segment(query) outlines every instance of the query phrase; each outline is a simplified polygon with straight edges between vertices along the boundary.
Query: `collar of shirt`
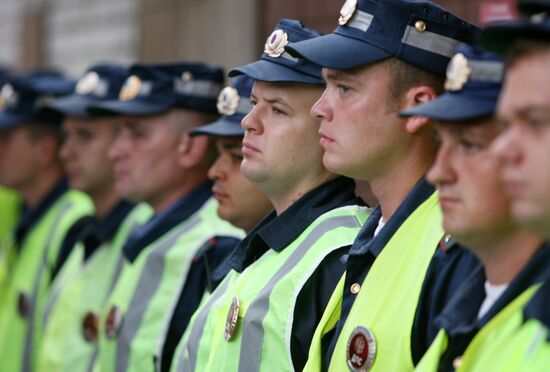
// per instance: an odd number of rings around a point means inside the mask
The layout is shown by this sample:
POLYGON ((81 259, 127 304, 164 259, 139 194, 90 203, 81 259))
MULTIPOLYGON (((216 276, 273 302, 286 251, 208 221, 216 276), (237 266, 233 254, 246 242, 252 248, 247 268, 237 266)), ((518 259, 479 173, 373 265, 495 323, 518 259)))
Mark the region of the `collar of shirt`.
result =
POLYGON ((84 260, 88 259, 102 243, 110 239, 116 232, 121 224, 133 208, 134 208, 135 204, 120 200, 103 219, 99 220, 95 218, 82 230, 78 237, 78 240, 83 242, 85 248, 84 251, 84 260))
POLYGON ((336 208, 349 205, 365 205, 363 201, 355 196, 355 184, 353 180, 343 177, 339 177, 320 186, 306 194, 278 216, 273 211, 253 229, 250 234, 243 239, 228 258, 227 264, 240 273, 248 266, 270 249, 280 252, 289 245, 309 226, 321 215, 336 208))
MULTIPOLYGON (((531 319, 537 320, 543 324, 550 331, 550 279, 547 279, 543 285, 539 288, 533 297, 526 306, 523 311, 524 321, 531 319)), ((550 332, 548 332, 547 341, 550 342, 550 332)))
POLYGON ((22 214, 15 230, 15 240, 18 247, 19 247, 27 235, 48 210, 64 193, 68 191, 68 182, 66 178, 62 178, 43 198, 39 203, 36 208, 30 210, 26 204, 23 205, 22 214))
POLYGON ((423 177, 415 186, 375 238, 374 235, 380 219, 382 216, 380 205, 376 207, 367 220, 357 237, 349 253, 350 256, 360 256, 369 253, 376 257, 380 254, 391 238, 398 229, 413 212, 435 192, 435 188, 424 179, 423 177))
POLYGON ((486 279, 483 267, 478 268, 470 275, 445 307, 440 316, 437 317, 436 322, 439 328, 444 328, 448 335, 452 337, 462 334, 466 334, 476 332, 512 301, 524 291, 534 284, 544 281, 550 274, 550 246, 545 244, 536 252, 526 265, 512 281, 506 290, 481 319, 477 319, 477 315, 480 307, 485 297, 485 293, 484 284, 486 279))
POLYGON ((137 258, 141 251, 173 228, 187 219, 201 208, 211 196, 212 182, 208 181, 202 184, 186 195, 178 200, 166 210, 154 216, 145 224, 134 231, 129 237, 123 248, 124 254, 131 263, 137 258))

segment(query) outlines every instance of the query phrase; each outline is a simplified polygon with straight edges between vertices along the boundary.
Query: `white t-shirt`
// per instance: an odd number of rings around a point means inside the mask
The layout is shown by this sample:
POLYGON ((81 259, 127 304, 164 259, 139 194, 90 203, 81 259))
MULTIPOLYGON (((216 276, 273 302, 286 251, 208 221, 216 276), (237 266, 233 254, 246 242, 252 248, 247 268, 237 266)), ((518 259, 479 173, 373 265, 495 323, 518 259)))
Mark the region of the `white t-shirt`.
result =
POLYGON ((382 217, 381 217, 378 223, 377 229, 376 227, 374 234, 374 236, 375 238, 382 229, 384 227, 386 223, 384 222, 382 217))
POLYGON ((499 285, 493 285, 486 280, 484 285, 486 296, 479 310, 477 319, 480 319, 489 311, 492 306, 498 299, 507 288, 509 284, 507 283, 499 285))

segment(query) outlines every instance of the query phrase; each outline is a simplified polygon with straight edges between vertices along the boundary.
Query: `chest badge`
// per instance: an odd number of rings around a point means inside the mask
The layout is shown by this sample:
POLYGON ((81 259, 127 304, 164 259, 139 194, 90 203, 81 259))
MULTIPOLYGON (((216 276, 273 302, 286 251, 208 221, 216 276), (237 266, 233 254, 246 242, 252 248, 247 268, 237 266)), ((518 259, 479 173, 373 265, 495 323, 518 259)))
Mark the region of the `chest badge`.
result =
POLYGON ((110 310, 105 324, 105 336, 109 339, 113 339, 117 337, 122 323, 123 318, 122 313, 119 307, 115 305, 113 305, 110 310))
POLYGON ((238 298, 234 297, 232 301, 227 317, 225 329, 224 333, 224 337, 225 341, 229 342, 233 335, 237 326, 238 319, 240 306, 240 302, 238 298))
POLYGON ((369 329, 359 326, 354 329, 349 338, 346 353, 348 366, 351 372, 365 372, 370 370, 373 366, 376 354, 376 341, 372 332, 369 329))
POLYGON ((82 322, 82 333, 84 338, 87 342, 94 343, 97 341, 98 337, 99 319, 96 314, 92 312, 87 312, 82 322))

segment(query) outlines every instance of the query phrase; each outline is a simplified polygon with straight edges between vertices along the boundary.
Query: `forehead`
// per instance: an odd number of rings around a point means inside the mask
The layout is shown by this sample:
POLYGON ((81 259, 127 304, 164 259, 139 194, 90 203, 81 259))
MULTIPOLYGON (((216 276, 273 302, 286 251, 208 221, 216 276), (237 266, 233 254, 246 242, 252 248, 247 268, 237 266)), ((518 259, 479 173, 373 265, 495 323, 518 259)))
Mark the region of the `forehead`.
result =
POLYGON ((490 117, 474 120, 467 123, 437 122, 435 124, 436 129, 439 133, 453 137, 458 137, 466 135, 490 140, 496 137, 499 133, 499 127, 494 117, 490 117))
POLYGON ((388 74, 388 70, 385 66, 385 61, 374 63, 353 68, 349 69, 341 70, 327 68, 323 68, 322 72, 324 79, 328 81, 333 80, 344 82, 350 81, 356 81, 367 77, 370 79, 375 78, 379 79, 383 77, 384 79, 388 74))

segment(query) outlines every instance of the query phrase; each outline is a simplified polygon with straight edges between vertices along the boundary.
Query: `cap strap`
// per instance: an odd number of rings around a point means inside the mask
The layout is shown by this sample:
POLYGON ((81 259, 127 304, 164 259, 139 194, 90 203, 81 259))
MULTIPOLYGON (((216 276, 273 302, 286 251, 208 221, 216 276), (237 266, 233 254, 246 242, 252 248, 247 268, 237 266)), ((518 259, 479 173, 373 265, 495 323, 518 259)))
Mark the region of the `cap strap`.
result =
POLYGON ((402 43, 436 54, 441 55, 448 58, 452 57, 456 48, 460 43, 460 41, 435 33, 427 31, 420 32, 414 27, 409 25, 406 29, 402 41, 402 43))
POLYGON ((503 63, 494 61, 475 61, 469 60, 468 64, 472 71, 470 76, 470 80, 474 81, 491 82, 498 83, 502 81, 504 71, 504 67, 503 63))
POLYGON ((211 81, 202 80, 198 80, 184 81, 180 79, 174 79, 174 87, 175 91, 181 94, 186 95, 198 96, 204 98, 211 98, 216 99, 219 93, 222 88, 221 84, 216 83, 211 81))
POLYGON ((374 18, 375 17, 371 14, 358 10, 356 10, 352 18, 346 25, 347 26, 358 29, 364 32, 366 32, 370 26, 374 18))

